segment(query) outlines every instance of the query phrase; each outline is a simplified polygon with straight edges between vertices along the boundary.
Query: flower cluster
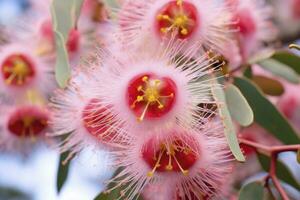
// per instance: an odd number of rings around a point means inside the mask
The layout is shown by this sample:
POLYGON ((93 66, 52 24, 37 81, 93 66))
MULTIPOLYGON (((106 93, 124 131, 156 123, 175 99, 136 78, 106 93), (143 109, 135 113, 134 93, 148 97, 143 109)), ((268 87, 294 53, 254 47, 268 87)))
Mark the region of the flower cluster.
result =
MULTIPOLYGON (((66 87, 53 91, 56 86, 54 79, 54 68, 56 55, 55 34, 49 11, 45 11, 50 2, 33 1, 33 9, 38 17, 26 14, 25 18, 33 22, 26 26, 26 37, 7 37, 7 43, 0 46, 0 68, 1 72, 0 87, 1 107, 6 111, 0 113, 0 146, 14 148, 17 143, 24 146, 29 144, 23 140, 35 141, 36 137, 44 137, 46 130, 51 138, 60 138, 60 152, 70 152, 69 159, 87 147, 107 149, 113 159, 112 166, 119 166, 119 171, 110 181, 114 186, 106 189, 106 193, 120 188, 120 195, 129 200, 136 199, 140 194, 147 200, 157 199, 184 200, 221 198, 230 193, 230 176, 234 168, 234 157, 229 147, 225 132, 224 117, 220 111, 220 105, 226 104, 215 97, 213 90, 224 86, 227 71, 233 71, 248 62, 263 51, 272 49, 270 42, 276 40, 277 32, 272 21, 272 11, 264 0, 127 0, 120 2, 120 8, 116 11, 117 19, 109 18, 103 4, 95 0, 86 0, 82 8, 82 15, 76 27, 69 30, 65 44, 72 68, 71 77, 66 87), (83 62, 79 63, 81 55, 87 55, 83 62), (100 44, 94 49, 92 43, 100 44)), ((6 30, 19 29, 14 26, 6 30)))
POLYGON ((233 157, 229 149, 225 136, 223 123, 216 106, 223 103, 215 99, 212 92, 214 86, 222 87, 218 82, 220 70, 227 62, 219 58, 228 56, 228 60, 238 60, 239 64, 260 47, 271 30, 266 24, 270 23, 268 9, 256 2, 249 1, 245 4, 237 1, 222 3, 204 0, 129 0, 124 2, 118 12, 118 19, 116 27, 112 32, 107 46, 99 48, 90 60, 77 69, 71 79, 67 88, 57 91, 52 100, 51 106, 53 113, 53 132, 49 135, 67 138, 61 143, 61 151, 70 150, 72 156, 88 146, 108 149, 114 161, 111 165, 120 167, 121 171, 110 181, 116 185, 106 190, 107 194, 117 188, 122 188, 121 194, 129 199, 134 199, 141 194, 147 199, 208 199, 224 196, 229 192, 228 180, 233 168, 233 157), (232 45, 237 52, 228 55, 228 45, 232 45), (254 46, 248 49, 247 42, 254 46), (266 30, 261 33, 261 27, 266 30), (161 192, 154 192, 157 188, 161 192))

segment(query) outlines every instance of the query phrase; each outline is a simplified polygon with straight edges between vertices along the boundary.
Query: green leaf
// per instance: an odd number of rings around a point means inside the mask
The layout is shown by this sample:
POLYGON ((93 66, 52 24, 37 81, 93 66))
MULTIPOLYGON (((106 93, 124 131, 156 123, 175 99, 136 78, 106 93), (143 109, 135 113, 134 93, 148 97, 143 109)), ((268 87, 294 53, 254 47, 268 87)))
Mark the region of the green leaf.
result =
POLYGON ((65 152, 60 155, 58 170, 57 173, 57 182, 56 184, 57 188, 56 188, 58 193, 60 192, 68 177, 68 175, 70 164, 70 159, 69 161, 65 163, 65 161, 68 157, 69 156, 69 152, 65 152))
POLYGON ((300 74, 300 57, 293 53, 288 51, 278 51, 272 56, 272 60, 273 59, 288 66, 293 69, 293 70, 299 74, 300 74))
POLYGON ((274 54, 275 53, 273 49, 268 49, 261 51, 249 59, 248 64, 255 64, 266 59, 271 58, 274 54))
POLYGON ((53 29, 59 32, 63 35, 64 40, 67 40, 68 35, 71 28, 75 27, 80 14, 80 10, 83 2, 83 0, 71 0, 65 1, 57 0, 53 0, 52 7, 52 18, 55 18, 56 23, 56 27, 55 25, 53 29))
POLYGON ((55 72, 55 76, 58 83, 61 88, 67 87, 66 86, 68 81, 71 75, 71 71, 69 65, 69 60, 67 50, 65 46, 65 41, 60 33, 55 31, 56 39, 56 57, 55 72))
POLYGON ((4 187, 1 186, 0 189, 0 199, 3 200, 30 200, 32 199, 31 195, 24 193, 24 192, 14 188, 4 187))
POLYGON ((64 88, 65 87, 70 76, 70 70, 68 54, 65 46, 67 41, 70 30, 76 25, 78 18, 80 14, 80 10, 83 2, 83 0, 69 0, 65 1, 59 0, 53 0, 51 7, 51 11, 53 26, 53 30, 55 34, 56 42, 56 51, 57 55, 55 69, 55 76, 58 83, 60 87, 64 88))
MULTIPOLYGON (((277 177, 286 183, 294 187, 299 190, 300 190, 300 184, 294 176, 291 170, 286 166, 284 162, 283 162, 278 159, 276 165, 276 173, 277 177)), ((269 171, 271 161, 269 157, 259 153, 258 152, 257 157, 262 167, 265 171, 269 171)))
POLYGON ((300 165, 300 148, 297 152, 297 161, 300 165))
POLYGON ((284 92, 285 91, 284 87, 281 82, 275 79, 270 78, 265 76, 255 75, 256 76, 252 76, 252 80, 265 94, 273 96, 281 96, 284 92))
POLYGON ((297 133, 288 121, 277 109, 263 94, 261 90, 248 79, 244 78, 240 78, 236 77, 234 80, 234 84, 238 87, 245 97, 246 98, 254 113, 254 121, 256 122, 284 143, 287 144, 299 144, 300 140, 297 133))
POLYGON ((231 115, 240 125, 244 126, 248 126, 253 123, 254 117, 253 112, 247 101, 240 91, 237 87, 231 84, 225 88, 226 102, 231 115))
POLYGON ((250 66, 246 67, 246 68, 243 74, 243 75, 248 78, 251 79, 253 75, 252 67, 250 66))
POLYGON ((280 77, 292 83, 297 84, 300 82, 300 79, 298 74, 291 68, 287 65, 283 63, 281 63, 274 59, 267 59, 258 63, 262 68, 270 72, 275 75, 280 77))
POLYGON ((263 200, 264 198, 264 187, 262 182, 256 181, 257 182, 252 182, 248 184, 243 187, 242 188, 239 193, 239 200, 263 200))
POLYGON ((245 161, 245 158, 240 148, 239 144, 232 119, 229 111, 226 104, 226 99, 225 94, 223 90, 219 85, 216 84, 212 86, 212 92, 214 97, 218 103, 218 109, 223 122, 225 135, 230 148, 234 156, 238 161, 243 162, 245 161))

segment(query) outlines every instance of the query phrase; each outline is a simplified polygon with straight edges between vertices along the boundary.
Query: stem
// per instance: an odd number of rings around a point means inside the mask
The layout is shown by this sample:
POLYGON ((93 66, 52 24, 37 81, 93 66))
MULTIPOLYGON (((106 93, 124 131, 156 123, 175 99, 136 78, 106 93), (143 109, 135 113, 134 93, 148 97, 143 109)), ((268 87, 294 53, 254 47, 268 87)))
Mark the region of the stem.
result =
POLYGON ((240 138, 239 140, 241 145, 242 144, 243 144, 247 146, 251 147, 255 149, 261 153, 265 155, 271 156, 273 154, 279 154, 279 153, 291 151, 296 152, 300 149, 300 145, 284 145, 276 146, 272 147, 268 146, 244 139, 240 138))
POLYGON ((289 200, 289 198, 286 192, 280 183, 276 175, 276 170, 277 166, 276 165, 279 153, 290 151, 297 151, 300 149, 300 145, 289 145, 273 146, 268 146, 251 141, 250 141, 246 139, 239 138, 240 145, 241 144, 243 144, 249 147, 254 148, 257 152, 261 152, 260 153, 271 157, 271 162, 269 170, 269 173, 265 180, 266 182, 266 186, 269 187, 268 182, 271 179, 275 187, 279 193, 283 200, 289 200))

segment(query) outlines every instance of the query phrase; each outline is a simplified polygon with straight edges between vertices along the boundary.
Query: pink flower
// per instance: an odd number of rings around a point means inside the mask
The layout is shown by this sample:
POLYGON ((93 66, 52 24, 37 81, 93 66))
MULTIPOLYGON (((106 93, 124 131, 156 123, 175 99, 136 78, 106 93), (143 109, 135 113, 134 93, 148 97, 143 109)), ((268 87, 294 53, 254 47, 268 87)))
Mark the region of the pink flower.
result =
POLYGON ((115 138, 117 130, 113 129, 114 121, 109 112, 110 106, 106 108, 98 105, 102 102, 96 95, 93 90, 97 82, 96 80, 90 72, 79 70, 70 81, 67 88, 63 90, 57 90, 51 100, 51 106, 50 106, 53 117, 52 118, 51 125, 52 131, 47 136, 55 137, 64 136, 65 138, 60 145, 60 148, 62 152, 69 150, 72 155, 87 147, 92 147, 96 149, 100 147, 110 147, 113 145, 113 141, 121 141, 115 138))
MULTIPOLYGON (((12 32, 16 33, 15 35, 20 41, 29 42, 34 50, 38 56, 47 58, 48 60, 53 62, 55 61, 56 53, 55 34, 53 30, 53 24, 51 15, 50 10, 51 0, 47 0, 39 1, 32 0, 32 5, 26 16, 24 16, 25 21, 19 20, 16 27, 8 28, 8 32, 12 32)), ((72 28, 69 32, 66 41, 66 48, 69 54, 71 66, 75 65, 76 67, 79 63, 80 57, 90 52, 91 48, 94 44, 97 39, 97 35, 95 25, 87 22, 84 18, 76 28, 72 28)), ((61 25, 57 25, 61 28, 62 30, 61 25)))
MULTIPOLYGON (((210 79, 199 81, 200 78, 212 74, 216 66, 212 66, 219 61, 207 61, 207 55, 198 57, 191 61, 189 57, 177 56, 179 51, 184 48, 185 43, 172 41, 166 46, 169 48, 161 47, 155 52, 143 52, 133 55, 129 52, 122 52, 122 56, 115 52, 116 56, 104 49, 100 49, 96 58, 93 62, 81 67, 71 81, 67 89, 58 91, 52 100, 53 122, 53 132, 50 136, 60 136, 70 134, 63 144, 61 149, 77 152, 87 145, 103 143, 118 144, 137 133, 136 137, 148 137, 146 130, 150 129, 159 137, 174 126, 189 127, 202 123, 206 118, 201 113, 210 113, 214 111, 197 106, 201 103, 215 103, 211 96, 210 79)), ((196 44, 194 48, 184 54, 192 53, 199 48, 196 44)))
POLYGON ((265 43, 273 41, 276 37, 277 32, 272 22, 272 11, 271 7, 267 6, 265 0, 226 0, 233 8, 233 20, 235 23, 234 27, 238 30, 236 34, 237 40, 239 44, 241 51, 242 58, 246 61, 252 56, 260 49, 262 48, 265 43))
POLYGON ((126 45, 132 45, 133 48, 155 48, 165 37, 169 38, 175 35, 176 38, 182 39, 186 39, 191 45, 195 43, 201 43, 208 49, 212 49, 219 53, 225 51, 223 44, 229 40, 231 30, 229 28, 232 16, 227 7, 223 4, 219 2, 207 0, 152 0, 148 1, 140 0, 128 0, 123 6, 120 12, 119 17, 120 34, 123 42, 126 45))
POLYGON ((285 93, 279 99, 277 103, 277 105, 280 110, 290 121, 299 131, 300 129, 300 97, 298 92, 300 86, 298 85, 294 85, 284 82, 285 93))
POLYGON ((108 17, 107 9, 106 9, 104 4, 102 1, 98 0, 85 0, 82 7, 81 14, 84 15, 80 17, 84 17, 91 21, 96 22, 102 22, 102 21, 107 19, 108 17))
MULTIPOLYGON (((210 82, 210 78, 201 82, 200 78, 211 74, 215 71, 214 65, 219 61, 209 61, 207 55, 200 56, 191 61, 191 57, 177 56, 180 51, 185 48, 185 43, 171 41, 166 48, 162 46, 157 49, 156 52, 140 52, 133 55, 129 52, 124 52, 119 56, 115 56, 104 50, 99 58, 101 65, 97 64, 90 67, 95 69, 94 74, 99 80, 94 91, 96 98, 101 100, 98 104, 98 108, 108 109, 108 112, 116 122, 113 126, 113 129, 124 129, 131 134, 131 130, 136 129, 141 130, 140 136, 144 136, 144 130, 151 129, 156 133, 162 133, 177 124, 184 127, 190 127, 191 124, 198 124, 203 117, 198 114, 206 111, 210 114, 211 110, 199 107, 198 104, 203 103, 215 103, 211 97, 210 82)), ((191 55, 201 47, 196 44, 186 51, 185 55, 191 55)), ((110 122, 103 119, 101 123, 106 124, 110 122)))
POLYGON ((6 151, 13 152, 26 153, 33 148, 36 143, 42 140, 47 140, 45 134, 48 129, 48 122, 51 117, 49 111, 45 106, 34 103, 25 103, 18 105, 9 105, 1 104, 0 125, 1 134, 0 139, 0 147, 6 151))
POLYGON ((276 16, 276 21, 280 30, 280 34, 284 37, 290 37, 298 34, 300 29, 300 22, 299 24, 300 16, 300 1, 298 0, 286 0, 284 1, 280 0, 271 1, 273 2, 276 13, 275 18, 276 16))
MULTIPOLYGON (((164 132, 164 137, 158 138, 152 135, 156 134, 150 133, 148 138, 135 138, 120 150, 111 152, 115 157, 115 161, 112 166, 119 166, 124 168, 112 181, 117 181, 117 187, 128 183, 128 186, 121 193, 128 194, 130 192, 128 199, 132 199, 145 189, 150 190, 157 185, 162 189, 162 193, 155 193, 151 195, 145 195, 152 199, 175 199, 179 200, 190 199, 197 199, 222 196, 224 191, 221 188, 225 185, 232 170, 232 166, 231 162, 233 158, 231 154, 225 139, 221 122, 217 120, 215 121, 208 121, 201 128, 185 130, 180 127, 176 126, 169 130, 164 132)), ((147 132, 153 132, 153 130, 147 130, 147 132)))
POLYGON ((1 92, 10 97, 19 97, 23 95, 30 89, 30 90, 34 89, 47 96, 52 92, 52 90, 56 85, 54 81, 53 70, 51 65, 43 59, 39 57, 34 53, 34 49, 29 46, 29 47, 19 41, 15 41, 17 42, 1 46, 0 67, 0 84, 1 92))

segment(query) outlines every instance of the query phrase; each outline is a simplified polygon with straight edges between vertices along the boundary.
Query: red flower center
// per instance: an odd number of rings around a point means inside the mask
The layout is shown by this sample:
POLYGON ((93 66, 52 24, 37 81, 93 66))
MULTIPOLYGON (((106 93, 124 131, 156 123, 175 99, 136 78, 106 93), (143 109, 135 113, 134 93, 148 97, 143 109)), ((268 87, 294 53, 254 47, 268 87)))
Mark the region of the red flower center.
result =
POLYGON ((133 112, 137 117, 138 121, 143 121, 144 119, 148 119, 159 118, 163 116, 169 112, 172 108, 175 102, 176 97, 176 93, 177 87, 173 80, 167 77, 158 77, 154 74, 148 73, 150 74, 145 74, 139 75, 131 80, 129 84, 127 93, 128 103, 130 107, 133 112))
POLYGON ((237 23, 235 26, 239 31, 240 34, 244 36, 250 36, 254 34, 256 32, 257 28, 257 27, 254 20, 249 11, 245 10, 241 10, 235 15, 234 19, 237 23))
POLYGON ((172 32, 177 31, 177 37, 181 39, 183 39, 187 38, 192 35, 194 31, 195 31, 199 24, 198 16, 196 7, 192 4, 188 2, 186 2, 182 0, 175 0, 169 2, 162 7, 159 11, 156 17, 157 17, 156 23, 155 27, 156 27, 159 34, 163 36, 172 32))
POLYGON ((11 133, 19 137, 31 137, 33 138, 39 135, 47 128, 48 124, 48 117, 47 113, 39 108, 32 106, 26 106, 28 107, 23 107, 15 111, 11 116, 8 122, 8 128, 11 133))
MULTIPOLYGON (((52 22, 50 19, 45 21, 41 24, 40 31, 40 33, 42 37, 48 44, 43 44, 39 52, 41 54, 52 52, 54 49, 55 43, 54 38, 54 34, 52 26, 52 22)), ((80 43, 80 34, 75 28, 71 29, 69 33, 68 38, 66 45, 67 49, 69 53, 73 53, 77 51, 78 51, 80 43)))
POLYGON ((102 107, 99 108, 99 103, 101 103, 102 102, 98 99, 91 99, 87 106, 84 109, 82 115, 84 126, 89 133, 93 136, 97 137, 99 140, 107 142, 109 141, 115 136, 110 129, 115 122, 113 121, 112 117, 108 111, 109 109, 110 108, 102 107))
POLYGON ((9 56, 3 61, 1 65, 1 69, 2 75, 6 84, 9 85, 16 86, 20 86, 24 85, 28 83, 34 78, 35 74, 35 69, 33 64, 31 60, 26 56, 22 54, 17 54, 17 53, 9 56))
POLYGON ((151 140, 143 147, 142 152, 142 156, 144 160, 152 169, 147 175, 150 177, 152 177, 156 171, 159 172, 180 172, 184 175, 188 175, 190 168, 194 165, 198 158, 195 152, 191 148, 187 143, 179 139, 177 139, 170 143, 163 142, 159 143, 155 143, 151 140))

